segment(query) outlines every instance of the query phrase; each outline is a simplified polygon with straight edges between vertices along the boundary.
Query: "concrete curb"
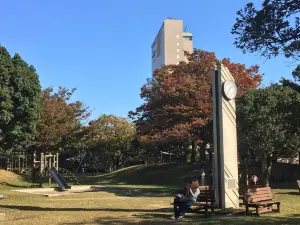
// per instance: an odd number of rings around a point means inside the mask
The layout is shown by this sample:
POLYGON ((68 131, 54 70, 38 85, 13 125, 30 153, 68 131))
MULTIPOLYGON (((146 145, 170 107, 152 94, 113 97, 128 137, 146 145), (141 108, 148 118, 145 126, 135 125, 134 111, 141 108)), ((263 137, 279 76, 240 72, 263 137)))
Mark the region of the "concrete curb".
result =
POLYGON ((60 191, 56 190, 56 188, 38 188, 24 189, 12 190, 12 191, 25 193, 32 194, 36 194, 45 196, 49 197, 54 196, 58 196, 74 194, 88 192, 92 191, 91 186, 87 185, 81 185, 77 186, 72 186, 71 189, 60 191))
POLYGON ((0 221, 1 221, 5 220, 5 213, 0 213, 0 221))

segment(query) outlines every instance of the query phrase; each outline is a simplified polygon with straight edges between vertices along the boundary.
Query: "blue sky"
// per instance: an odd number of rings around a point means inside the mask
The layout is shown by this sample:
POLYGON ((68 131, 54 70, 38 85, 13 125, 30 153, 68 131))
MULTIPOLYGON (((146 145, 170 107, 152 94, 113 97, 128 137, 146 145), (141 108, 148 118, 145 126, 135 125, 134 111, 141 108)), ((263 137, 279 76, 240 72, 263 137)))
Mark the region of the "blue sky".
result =
MULTIPOLYGON (((248 1, 242 0, 221 1, 217 0, 204 1, 194 0, 185 1, 173 0, 112 0, 108 1, 100 0, 53 0, 49 1, 33 0, 20 1, 12 0, 0 0, 0 19, 1 23, 0 36, 0 43, 8 49, 11 54, 17 52, 29 63, 34 65, 39 75, 43 88, 63 86, 70 88, 76 87, 78 89, 73 99, 82 100, 93 112, 92 117, 95 118, 104 113, 126 116, 128 111, 134 109, 143 102, 139 97, 140 88, 151 75, 151 45, 164 19, 171 17, 182 19, 187 27, 187 31, 192 32, 194 37, 194 47, 215 52, 219 58, 228 57, 233 61, 250 65, 257 64, 261 66, 261 72, 265 74, 264 79, 264 85, 268 85, 272 81, 277 81, 284 76, 290 78, 293 68, 283 56, 267 61, 256 54, 243 54, 232 44, 234 38, 230 32, 235 20, 237 10, 243 7, 248 1)), ((255 0, 257 4, 262 0, 255 0)))

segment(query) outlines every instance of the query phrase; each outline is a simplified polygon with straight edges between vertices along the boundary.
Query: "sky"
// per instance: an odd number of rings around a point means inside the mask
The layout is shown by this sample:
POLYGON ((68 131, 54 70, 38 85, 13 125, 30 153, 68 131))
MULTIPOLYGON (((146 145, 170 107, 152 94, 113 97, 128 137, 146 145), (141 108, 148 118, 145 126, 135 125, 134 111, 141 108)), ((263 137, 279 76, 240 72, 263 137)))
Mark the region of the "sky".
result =
MULTIPOLYGON (((260 72, 264 74, 263 81, 264 86, 277 81, 282 77, 291 78, 291 73, 294 68, 287 59, 280 57, 269 60, 262 58, 257 54, 243 54, 233 45, 234 37, 231 33, 231 29, 235 21, 237 11, 250 1, 244 0, 232 0, 228 1, 218 0, 191 0, 187 1, 173 0, 109 0, 50 0, 46 1, 36 0, 19 1, 15 0, 0 0, 0 19, 1 23, 0 36, 0 44, 8 49, 11 54, 19 53, 24 60, 35 67, 39 76, 43 88, 60 86, 77 89, 73 99, 80 100, 92 110, 92 119, 96 118, 103 114, 114 114, 118 116, 127 117, 128 111, 133 110, 143 102, 140 98, 140 88, 151 75, 151 45, 164 20, 170 17, 183 20, 188 32, 193 33, 194 48, 215 52, 218 58, 231 58, 233 62, 243 63, 249 66, 256 64, 261 66, 260 72)), ((255 0, 258 5, 263 1, 255 0)))

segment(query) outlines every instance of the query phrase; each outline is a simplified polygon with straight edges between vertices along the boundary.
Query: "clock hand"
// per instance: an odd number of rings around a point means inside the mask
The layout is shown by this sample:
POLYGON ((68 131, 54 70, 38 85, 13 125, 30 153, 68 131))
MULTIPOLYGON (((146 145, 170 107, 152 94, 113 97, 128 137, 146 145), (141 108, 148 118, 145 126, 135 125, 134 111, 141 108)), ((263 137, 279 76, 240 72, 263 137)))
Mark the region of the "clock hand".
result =
POLYGON ((230 87, 227 92, 228 95, 229 93, 232 88, 233 87, 230 87))

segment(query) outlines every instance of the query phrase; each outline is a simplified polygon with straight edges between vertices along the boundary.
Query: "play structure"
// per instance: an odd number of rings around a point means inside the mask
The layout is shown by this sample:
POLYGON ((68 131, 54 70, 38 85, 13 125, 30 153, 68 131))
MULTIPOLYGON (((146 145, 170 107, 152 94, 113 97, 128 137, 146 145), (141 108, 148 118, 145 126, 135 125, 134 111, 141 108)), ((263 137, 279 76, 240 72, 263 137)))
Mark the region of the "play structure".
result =
POLYGON ((13 154, 15 155, 10 155, 7 159, 7 171, 10 171, 18 174, 22 174, 26 171, 29 170, 30 166, 30 160, 28 156, 29 155, 23 154, 17 154, 19 155, 13 154))
MULTIPOLYGON (((66 182, 59 173, 59 153, 46 153, 48 154, 43 153, 37 154, 35 152, 31 155, 23 153, 14 154, 10 155, 7 159, 7 170, 15 173, 22 174, 30 174, 32 183, 31 187, 42 187, 43 179, 48 177, 48 182, 50 187, 52 184, 52 179, 54 179, 58 185, 61 190, 71 189, 66 182)), ((72 174, 66 170, 63 171, 69 179, 76 182, 73 183, 78 184, 78 182, 74 174, 72 174)))
POLYGON ((58 161, 59 153, 53 154, 47 154, 41 153, 38 158, 35 152, 33 156, 33 161, 34 167, 39 167, 40 174, 41 172, 42 174, 45 170, 45 168, 48 168, 55 167, 58 171, 59 167, 58 161))
POLYGON ((60 174, 58 172, 55 167, 50 167, 52 168, 48 168, 48 170, 51 175, 57 183, 62 190, 70 189, 71 187, 67 185, 67 184, 60 174))
POLYGON ((41 183, 41 179, 44 177, 48 177, 48 182, 50 187, 52 184, 52 178, 53 178, 62 190, 68 189, 70 188, 62 177, 58 172, 59 168, 59 153, 53 154, 50 153, 48 154, 41 153, 38 157, 36 153, 34 153, 33 158, 33 185, 31 186, 42 186, 41 183), (39 185, 36 185, 37 179, 35 178, 39 178, 40 182, 39 181, 39 185))

